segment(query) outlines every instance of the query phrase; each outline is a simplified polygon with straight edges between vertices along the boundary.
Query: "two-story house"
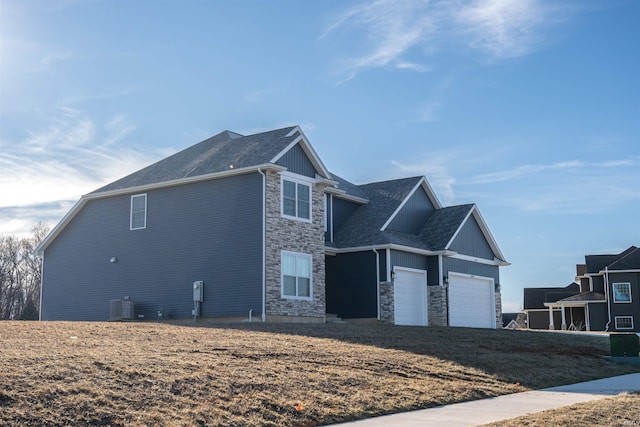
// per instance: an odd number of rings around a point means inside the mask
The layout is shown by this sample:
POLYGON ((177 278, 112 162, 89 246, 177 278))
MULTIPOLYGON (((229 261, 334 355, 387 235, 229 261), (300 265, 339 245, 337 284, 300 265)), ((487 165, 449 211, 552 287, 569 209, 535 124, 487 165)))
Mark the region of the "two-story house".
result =
POLYGON ((592 331, 625 332, 640 332, 640 248, 632 246, 619 254, 593 255, 585 255, 585 263, 576 265, 576 282, 565 288, 525 288, 525 308, 529 321, 529 329, 572 329, 592 331))
POLYGON ((40 313, 42 320, 106 320, 113 316, 113 301, 128 299, 133 310, 125 317, 139 319, 204 317, 218 319, 261 319, 265 321, 324 321, 328 313, 346 318, 375 319, 397 324, 420 325, 430 324, 494 328, 501 323, 499 266, 508 265, 475 204, 442 207, 424 176, 357 185, 331 174, 298 126, 244 136, 227 130, 82 197, 36 250, 44 261, 40 313))

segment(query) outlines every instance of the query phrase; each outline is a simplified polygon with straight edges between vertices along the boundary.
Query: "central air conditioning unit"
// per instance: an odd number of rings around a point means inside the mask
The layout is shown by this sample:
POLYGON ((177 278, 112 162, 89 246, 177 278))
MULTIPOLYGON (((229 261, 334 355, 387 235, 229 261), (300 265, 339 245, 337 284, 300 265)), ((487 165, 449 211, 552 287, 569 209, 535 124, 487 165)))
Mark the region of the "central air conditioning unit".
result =
POLYGON ((116 299, 110 301, 110 312, 109 321, 113 321, 134 320, 134 302, 127 298, 126 296, 125 299, 116 299))

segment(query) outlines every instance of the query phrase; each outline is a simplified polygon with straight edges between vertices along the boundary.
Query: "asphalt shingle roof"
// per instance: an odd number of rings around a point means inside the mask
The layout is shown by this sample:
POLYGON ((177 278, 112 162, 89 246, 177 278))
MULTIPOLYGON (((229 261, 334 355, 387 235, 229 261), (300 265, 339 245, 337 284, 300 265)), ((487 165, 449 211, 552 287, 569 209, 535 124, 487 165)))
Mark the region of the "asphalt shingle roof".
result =
POLYGON ((566 298, 579 293, 580 289, 580 285, 574 282, 563 288, 559 287, 529 288, 524 289, 524 310, 535 309, 547 309, 544 305, 545 302, 555 302, 564 298, 566 298))
POLYGON ((334 236, 334 241, 338 247, 352 247, 391 243, 389 236, 385 236, 380 230, 384 224, 419 181, 423 177, 412 177, 357 186, 366 196, 370 203, 359 207, 334 236))
POLYGON ((603 270, 607 267, 618 270, 633 268, 640 268, 640 254, 637 247, 631 245, 631 247, 617 255, 589 255, 585 256, 585 262, 588 273, 597 273, 603 270))
POLYGON ((358 186, 335 174, 331 173, 331 175, 334 181, 338 182, 337 188, 346 192, 347 195, 349 195, 364 199, 368 198, 366 194, 361 190, 359 186, 358 186))
POLYGON ((245 136, 229 131, 224 131, 188 148, 94 191, 94 193, 123 189, 192 177, 229 170, 231 165, 235 168, 249 167, 267 163, 290 144, 297 137, 297 133, 286 137, 295 127, 288 127, 276 130, 245 136))
POLYGON ((436 250, 443 250, 451 240, 453 236, 469 213, 469 211, 473 208, 473 204, 464 204, 437 209, 430 217, 421 231, 419 236, 424 241, 427 246, 436 250))
POLYGON ((575 302, 596 301, 605 301, 605 295, 595 292, 586 292, 567 297, 557 301, 560 302, 575 302))
POLYGON ((468 214, 473 205, 469 204, 449 207, 438 209, 425 220, 425 224, 420 233, 416 235, 391 230, 379 231, 385 223, 420 181, 424 177, 412 177, 401 179, 379 182, 358 186, 370 202, 359 207, 356 211, 335 234, 334 241, 338 247, 353 247, 392 244, 408 246, 426 250, 443 250, 468 214))

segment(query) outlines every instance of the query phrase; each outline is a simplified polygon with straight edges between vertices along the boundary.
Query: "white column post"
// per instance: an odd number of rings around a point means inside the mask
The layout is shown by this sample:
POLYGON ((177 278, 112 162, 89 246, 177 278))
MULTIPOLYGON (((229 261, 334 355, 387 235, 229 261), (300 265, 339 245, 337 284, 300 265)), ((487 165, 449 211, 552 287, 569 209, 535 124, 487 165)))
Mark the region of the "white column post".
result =
POLYGON ((585 304, 585 315, 586 331, 590 331, 590 321, 589 316, 590 318, 589 311, 589 303, 585 304))
POLYGON ((549 330, 554 330, 555 328, 553 314, 553 307, 551 306, 549 306, 549 330))
POLYGON ((563 330, 567 330, 566 318, 565 313, 565 308, 564 304, 561 304, 561 316, 562 320, 561 329, 563 330))

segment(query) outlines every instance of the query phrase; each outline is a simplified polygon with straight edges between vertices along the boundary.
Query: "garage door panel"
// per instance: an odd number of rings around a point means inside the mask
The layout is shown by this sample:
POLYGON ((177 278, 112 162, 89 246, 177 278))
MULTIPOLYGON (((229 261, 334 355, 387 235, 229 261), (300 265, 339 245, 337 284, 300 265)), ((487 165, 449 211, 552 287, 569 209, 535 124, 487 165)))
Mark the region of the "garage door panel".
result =
POLYGON ((395 324, 400 325, 414 325, 427 326, 427 294, 426 271, 412 271, 395 269, 396 277, 394 281, 394 310, 395 324))
POLYGON ((449 322, 451 326, 489 328, 495 328, 494 294, 493 291, 493 280, 489 278, 461 276, 449 274, 449 322))

